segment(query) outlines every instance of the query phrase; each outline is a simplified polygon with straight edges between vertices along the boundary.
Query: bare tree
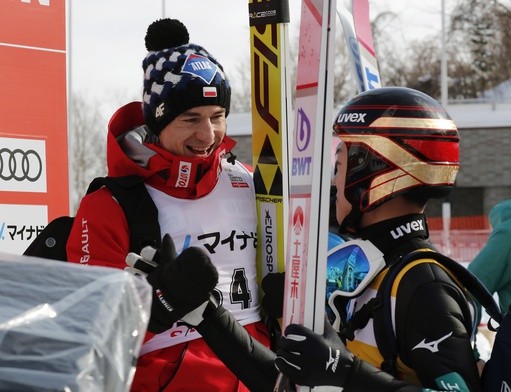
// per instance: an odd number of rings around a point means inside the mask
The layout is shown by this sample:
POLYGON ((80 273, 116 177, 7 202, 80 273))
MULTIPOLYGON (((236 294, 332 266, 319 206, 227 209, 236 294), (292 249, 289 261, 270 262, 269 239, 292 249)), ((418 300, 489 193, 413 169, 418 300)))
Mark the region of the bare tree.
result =
POLYGON ((250 63, 249 59, 245 59, 237 64, 236 68, 232 74, 228 74, 231 80, 231 87, 232 91, 231 98, 231 112, 247 112, 251 110, 251 82, 250 63))
POLYGON ((88 100, 82 95, 73 94, 69 111, 70 119, 69 139, 71 206, 70 205, 71 214, 75 213, 78 207, 80 199, 84 195, 91 180, 98 176, 102 176, 106 174, 106 129, 104 129, 104 121, 99 111, 97 104, 88 100))
POLYGON ((336 108, 345 102, 350 98, 356 94, 356 83, 352 72, 348 50, 348 49, 344 35, 341 28, 337 29, 338 33, 335 38, 335 47, 334 72, 334 92, 333 90, 334 107, 336 108))
MULTIPOLYGON (((499 2, 496 2, 495 11, 496 21, 500 43, 497 48, 495 48, 499 60, 496 65, 494 74, 500 78, 500 82, 511 79, 511 28, 510 30, 511 22, 511 6, 509 1, 507 0, 508 6, 505 6, 499 2)), ((496 84, 500 83, 496 80, 496 84)))
POLYGON ((458 52, 456 56, 460 62, 453 89, 456 95, 468 98, 474 98, 480 96, 487 89, 495 86, 505 80, 509 79, 511 71, 511 50, 509 46, 510 40, 509 23, 511 19, 511 10, 496 0, 465 0, 459 2, 451 17, 451 40, 458 52))
MULTIPOLYGON (((334 105, 336 106, 344 102, 355 93, 355 84, 351 71, 347 49, 342 32, 336 35, 335 42, 336 56, 334 60, 334 105)), ((237 66, 235 72, 229 75, 232 87, 231 106, 231 112, 247 112, 251 110, 251 73, 246 70, 250 70, 249 59, 240 62, 237 66)), ((289 61, 291 92, 292 97, 291 101, 294 106, 297 65, 298 51, 298 37, 294 37, 297 39, 290 40, 289 55, 289 61)))
POLYGON ((377 57, 382 85, 406 85, 404 78, 405 76, 402 70, 406 65, 404 59, 407 58, 406 53, 406 48, 398 42, 396 42, 394 31, 398 15, 389 11, 378 13, 371 23, 371 28, 373 35, 374 46, 377 57))

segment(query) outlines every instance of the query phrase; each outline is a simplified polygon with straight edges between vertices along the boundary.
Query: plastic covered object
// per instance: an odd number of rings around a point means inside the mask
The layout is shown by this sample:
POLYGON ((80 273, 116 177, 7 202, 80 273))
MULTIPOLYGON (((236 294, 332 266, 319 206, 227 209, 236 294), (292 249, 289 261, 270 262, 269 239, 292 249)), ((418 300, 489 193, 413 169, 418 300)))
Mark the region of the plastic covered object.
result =
POLYGON ((0 253, 0 391, 129 391, 134 376, 136 360, 145 334, 150 314, 151 290, 146 280, 121 270, 111 268, 87 266, 44 259, 0 253))

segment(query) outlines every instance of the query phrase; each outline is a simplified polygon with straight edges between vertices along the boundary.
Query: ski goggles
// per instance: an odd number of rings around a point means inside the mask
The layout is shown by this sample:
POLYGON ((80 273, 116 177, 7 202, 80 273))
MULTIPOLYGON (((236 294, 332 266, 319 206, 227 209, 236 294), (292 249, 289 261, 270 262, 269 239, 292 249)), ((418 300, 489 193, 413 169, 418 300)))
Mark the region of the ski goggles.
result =
POLYGON ((382 252, 369 241, 358 239, 354 239, 335 246, 327 252, 327 287, 326 292, 329 303, 333 296, 354 297, 360 294, 375 277, 385 266, 385 261, 382 252))

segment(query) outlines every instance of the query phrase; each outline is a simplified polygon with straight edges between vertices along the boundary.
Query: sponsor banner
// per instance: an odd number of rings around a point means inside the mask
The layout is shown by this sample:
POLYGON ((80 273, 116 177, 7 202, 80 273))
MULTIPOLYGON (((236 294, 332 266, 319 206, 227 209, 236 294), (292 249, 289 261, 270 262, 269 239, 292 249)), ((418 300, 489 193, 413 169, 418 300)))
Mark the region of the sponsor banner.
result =
POLYGON ((36 48, 65 51, 66 47, 66 30, 65 7, 65 0, 10 0, 0 2, 0 44, 27 46, 36 48))
MULTIPOLYGON (((12 206, 24 205, 27 212, 36 206, 45 208, 43 225, 56 217, 69 214, 68 149, 67 126, 67 91, 66 0, 11 0, 0 2, 0 84, 2 91, 0 98, 0 193, 0 205, 7 211, 12 206)), ((26 248, 26 235, 19 234, 12 237, 6 236, 4 227, 2 247, 5 251, 5 243, 13 245, 9 250, 26 248)), ((27 228, 35 223, 27 223, 27 228)))
POLYGON ((44 228, 48 220, 48 209, 46 205, 23 205, 9 204, 11 205, 0 204, 0 252, 16 254, 22 254, 29 245, 34 239, 44 228))
POLYGON ((47 188, 46 181, 46 165, 45 140, 37 140, 13 138, 6 138, 0 137, 0 191, 33 192, 46 192, 47 188))

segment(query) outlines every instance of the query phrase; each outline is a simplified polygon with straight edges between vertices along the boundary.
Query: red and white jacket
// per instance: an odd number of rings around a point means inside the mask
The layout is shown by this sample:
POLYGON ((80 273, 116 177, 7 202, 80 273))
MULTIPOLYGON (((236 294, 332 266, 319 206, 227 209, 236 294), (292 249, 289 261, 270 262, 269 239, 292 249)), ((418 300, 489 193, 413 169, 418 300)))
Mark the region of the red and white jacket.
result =
MULTIPOLYGON (((133 102, 119 109, 110 120, 107 144, 107 159, 109 176, 139 175, 146 179, 145 185, 158 210, 158 218, 162 235, 170 232, 178 253, 189 246, 201 246, 208 252, 219 273, 219 282, 215 291, 221 302, 251 334, 264 344, 269 345, 266 331, 260 322, 256 270, 256 224, 255 195, 251 173, 240 162, 230 163, 223 157, 236 145, 232 139, 225 137, 213 156, 204 159, 177 157, 164 150, 156 143, 145 142, 147 135, 140 102, 133 102)), ((167 331, 157 335, 147 332, 141 351, 132 391, 157 391, 173 390, 186 386, 186 390, 217 391, 242 391, 246 389, 209 349, 197 332, 178 322, 167 331)), ((68 260, 83 264, 125 268, 125 258, 130 249, 129 228, 121 208, 108 189, 104 188, 83 197, 67 245, 68 260)))

